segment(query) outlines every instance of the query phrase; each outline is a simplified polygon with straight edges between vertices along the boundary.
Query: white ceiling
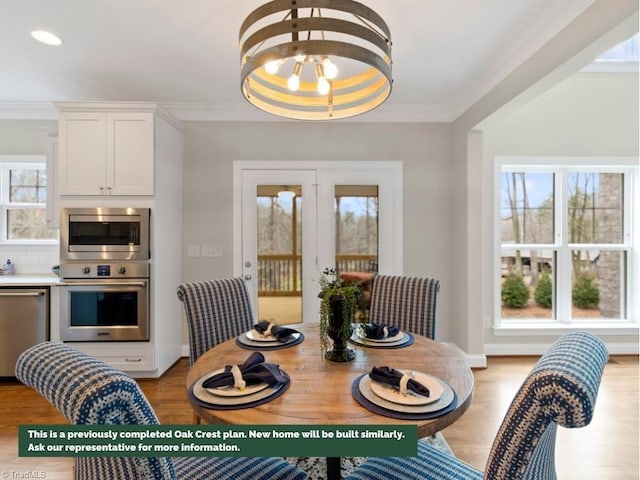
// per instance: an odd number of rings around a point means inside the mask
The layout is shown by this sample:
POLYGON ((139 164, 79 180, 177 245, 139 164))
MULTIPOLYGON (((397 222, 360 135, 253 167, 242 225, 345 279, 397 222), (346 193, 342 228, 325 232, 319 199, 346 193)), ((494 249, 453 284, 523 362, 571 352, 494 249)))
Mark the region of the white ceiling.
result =
MULTIPOLYGON (((273 118, 247 104, 239 90, 238 28, 245 17, 265 0, 0 0, 0 112, 21 111, 46 112, 52 101, 145 101, 161 103, 181 119, 237 119, 267 120, 273 118), (36 42, 29 36, 33 29, 47 29, 62 36, 63 47, 49 47, 36 42)), ((593 0, 364 0, 365 4, 377 11, 390 27, 393 41, 394 87, 389 100, 375 112, 408 120, 451 121, 457 117, 585 9, 593 0)))

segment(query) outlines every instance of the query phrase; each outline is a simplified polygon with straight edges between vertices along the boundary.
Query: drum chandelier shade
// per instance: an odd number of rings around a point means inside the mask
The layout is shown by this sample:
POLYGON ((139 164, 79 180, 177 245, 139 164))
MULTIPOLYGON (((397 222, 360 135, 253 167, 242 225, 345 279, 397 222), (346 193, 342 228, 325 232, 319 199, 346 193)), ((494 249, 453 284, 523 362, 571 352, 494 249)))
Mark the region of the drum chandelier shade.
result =
POLYGON ((392 83, 391 36, 385 21, 375 12, 361 3, 349 0, 275 0, 266 3, 250 13, 241 26, 239 34, 241 54, 241 89, 244 96, 251 104, 264 111, 282 117, 305 120, 325 120, 351 117, 371 110, 383 103, 391 93, 392 83))

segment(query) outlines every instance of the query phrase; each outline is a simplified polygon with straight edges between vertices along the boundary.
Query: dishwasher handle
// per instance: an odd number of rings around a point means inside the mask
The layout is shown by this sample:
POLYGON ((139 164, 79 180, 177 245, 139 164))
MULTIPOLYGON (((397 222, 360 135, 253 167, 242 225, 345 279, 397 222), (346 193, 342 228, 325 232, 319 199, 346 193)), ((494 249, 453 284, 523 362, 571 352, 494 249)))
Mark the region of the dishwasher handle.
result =
POLYGON ((4 292, 0 291, 0 297, 37 297, 45 294, 47 292, 43 290, 39 290, 37 291, 29 291, 21 292, 17 291, 9 292, 4 292))

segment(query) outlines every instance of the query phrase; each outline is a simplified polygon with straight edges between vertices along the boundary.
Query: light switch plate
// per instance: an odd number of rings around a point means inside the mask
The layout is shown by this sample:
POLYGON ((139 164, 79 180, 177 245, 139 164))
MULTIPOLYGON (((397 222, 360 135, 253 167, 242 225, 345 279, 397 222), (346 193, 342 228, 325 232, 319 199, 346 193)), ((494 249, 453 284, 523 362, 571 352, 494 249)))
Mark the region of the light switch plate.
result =
POLYGON ((199 257, 200 255, 200 246, 198 245, 189 245, 187 249, 187 256, 190 257, 199 257))
POLYGON ((204 257, 221 257, 222 255, 222 247, 219 245, 202 245, 201 250, 201 255, 204 257))

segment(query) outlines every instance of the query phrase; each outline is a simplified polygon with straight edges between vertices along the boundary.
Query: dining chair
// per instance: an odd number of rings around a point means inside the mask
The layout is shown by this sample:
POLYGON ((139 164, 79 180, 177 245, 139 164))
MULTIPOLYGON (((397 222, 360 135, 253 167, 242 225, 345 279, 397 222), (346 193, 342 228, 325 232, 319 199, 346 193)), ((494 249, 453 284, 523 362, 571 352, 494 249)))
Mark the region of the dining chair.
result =
POLYGON ((178 298, 183 302, 188 325, 190 346, 190 362, 191 366, 204 353, 216 345, 232 338, 236 337, 253 328, 254 324, 254 318, 245 281, 241 277, 183 283, 177 287, 178 298))
MULTIPOLYGON (((16 377, 23 383, 37 391, 64 415, 72 425, 158 425, 159 421, 152 407, 135 380, 100 360, 88 355, 69 345, 57 342, 43 342, 32 347, 21 354, 16 365, 16 377)), ((248 480, 263 479, 300 480, 308 478, 304 472, 281 458, 273 457, 180 457, 173 459, 169 457, 79 457, 74 459, 74 478, 78 480, 167 479, 243 479, 248 480)))
POLYGON ((555 445, 557 426, 572 428, 584 427, 591 422, 600 383, 608 355, 606 348, 600 339, 586 332, 573 332, 559 338, 540 359, 527 377, 515 396, 495 437, 484 472, 430 446, 419 440, 417 457, 400 457, 370 458, 349 476, 349 480, 369 480, 376 479, 399 480, 478 480, 482 479, 497 480, 556 480, 555 445))
POLYGON ((369 323, 384 323, 397 326, 403 330, 421 335, 431 339, 435 338, 437 296, 440 288, 440 280, 433 278, 425 277, 390 275, 374 275, 369 308, 369 323))

